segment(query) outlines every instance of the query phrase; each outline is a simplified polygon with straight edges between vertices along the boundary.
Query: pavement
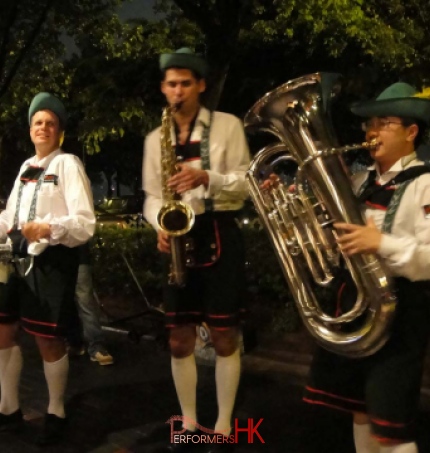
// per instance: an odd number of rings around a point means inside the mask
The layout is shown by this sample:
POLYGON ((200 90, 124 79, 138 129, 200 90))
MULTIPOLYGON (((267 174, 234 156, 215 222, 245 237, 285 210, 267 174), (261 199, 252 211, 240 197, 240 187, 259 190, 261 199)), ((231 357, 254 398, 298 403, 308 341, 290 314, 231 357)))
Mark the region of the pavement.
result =
MULTIPOLYGON (((40 448, 33 443, 40 428, 47 403, 47 394, 41 361, 31 337, 22 333, 24 368, 21 383, 21 406, 27 422, 20 435, 0 434, 0 453, 118 453, 154 453, 170 440, 170 429, 167 420, 180 412, 170 372, 170 358, 162 337, 154 335, 125 335, 121 329, 107 329, 108 350, 116 358, 113 366, 102 366, 89 360, 87 355, 71 359, 69 383, 66 396, 66 410, 69 420, 64 440, 58 445, 40 448), (158 436, 148 443, 142 443, 143 434, 154 427, 158 428, 158 436)), ((302 336, 291 335, 292 340, 278 345, 268 342, 242 355, 243 368, 234 414, 239 427, 245 428, 250 421, 255 425, 259 422, 258 433, 250 439, 245 432, 239 433, 235 453, 354 453, 350 415, 322 408, 313 407, 302 402, 302 392, 310 360, 309 348, 303 346, 302 336)), ((201 425, 212 429, 217 414, 213 365, 211 361, 201 359, 198 366, 198 414, 201 425)), ((419 420, 420 452, 430 452, 430 400, 427 390, 423 389, 422 407, 419 420)))

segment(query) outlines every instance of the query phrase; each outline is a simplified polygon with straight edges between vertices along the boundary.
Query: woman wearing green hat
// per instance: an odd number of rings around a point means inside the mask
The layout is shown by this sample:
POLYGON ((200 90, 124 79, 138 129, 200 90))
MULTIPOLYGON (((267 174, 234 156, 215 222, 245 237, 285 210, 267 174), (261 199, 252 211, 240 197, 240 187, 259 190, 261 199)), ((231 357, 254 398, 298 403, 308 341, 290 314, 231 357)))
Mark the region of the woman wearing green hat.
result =
MULTIPOLYGON (((354 439, 357 453, 418 453, 414 423, 417 417, 423 364, 430 329, 430 302, 427 289, 430 272, 430 171, 417 157, 415 152, 430 121, 430 100, 417 97, 416 89, 405 83, 395 83, 382 92, 377 99, 352 105, 352 112, 365 118, 363 126, 367 141, 374 141, 378 144, 370 153, 375 162, 367 171, 354 176, 353 183, 368 222, 366 226, 340 223, 335 225, 339 233, 339 245, 346 254, 377 253, 384 261, 394 280, 397 290, 398 306, 389 341, 374 356, 358 359, 348 359, 318 348, 314 358, 304 400, 309 403, 323 405, 352 413, 354 422, 354 439)), ((338 295, 339 300, 346 300, 351 294, 354 301, 353 289, 346 285, 338 295)))
POLYGON ((28 115, 31 139, 35 147, 35 155, 22 165, 5 209, 0 215, 0 238, 12 240, 14 258, 8 279, 0 284, 0 383, 1 389, 0 412, 0 431, 14 430, 22 426, 23 416, 19 404, 18 388, 22 364, 21 351, 17 341, 19 327, 34 336, 43 361, 45 377, 49 393, 49 401, 42 431, 36 442, 41 446, 59 441, 65 429, 64 395, 69 365, 64 339, 69 327, 77 317, 74 295, 78 265, 78 246, 88 241, 94 233, 95 221, 91 189, 82 164, 77 157, 63 152, 60 147, 62 140, 67 117, 64 106, 60 100, 49 93, 38 93, 31 103, 28 115))

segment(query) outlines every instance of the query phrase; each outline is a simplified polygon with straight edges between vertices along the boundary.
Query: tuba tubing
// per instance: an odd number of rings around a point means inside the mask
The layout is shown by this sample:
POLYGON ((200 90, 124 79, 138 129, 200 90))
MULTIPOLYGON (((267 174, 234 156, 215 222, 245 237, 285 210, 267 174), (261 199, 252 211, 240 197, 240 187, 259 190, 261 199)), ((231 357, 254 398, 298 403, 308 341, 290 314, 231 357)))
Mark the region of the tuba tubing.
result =
POLYGON ((365 357, 378 351, 388 340, 397 302, 392 284, 381 260, 374 254, 360 254, 349 257, 342 253, 336 243, 336 232, 332 226, 336 221, 364 225, 365 221, 340 155, 352 149, 369 148, 376 144, 368 143, 339 147, 327 113, 329 101, 333 96, 333 84, 338 75, 325 73, 316 73, 287 82, 261 98, 245 115, 245 128, 247 132, 268 132, 276 137, 277 141, 258 152, 251 163, 247 173, 247 181, 251 197, 264 227, 270 238, 290 291, 305 326, 323 348, 350 357, 365 357), (357 289, 357 297, 351 309, 338 316, 328 315, 321 306, 315 293, 315 285, 330 287, 342 260, 357 289), (292 161, 297 165, 296 188, 292 194, 282 182, 269 191, 261 189, 261 175, 271 170, 273 166, 283 160, 292 161), (360 326, 354 329, 351 325, 360 316, 362 320, 360 326), (307 183, 311 193, 310 197, 305 188, 307 183), (347 325, 349 330, 341 329, 347 325))

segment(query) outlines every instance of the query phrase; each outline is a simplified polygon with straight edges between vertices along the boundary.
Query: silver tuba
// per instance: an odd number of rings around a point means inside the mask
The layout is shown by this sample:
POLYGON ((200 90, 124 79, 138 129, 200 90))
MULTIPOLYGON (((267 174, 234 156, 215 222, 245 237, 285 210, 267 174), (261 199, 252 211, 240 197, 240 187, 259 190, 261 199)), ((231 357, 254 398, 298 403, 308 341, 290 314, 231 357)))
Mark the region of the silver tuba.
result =
POLYGON ((247 133, 264 132, 277 139, 257 153, 248 170, 247 177, 251 196, 263 224, 269 235, 291 293, 297 305, 299 313, 309 331, 325 349, 350 357, 363 357, 375 353, 387 341, 396 306, 396 300, 391 282, 380 259, 375 254, 362 254, 348 257, 341 252, 336 241, 336 231, 331 224, 341 222, 365 225, 365 221, 350 182, 341 154, 349 150, 373 146, 367 143, 339 148, 329 115, 329 103, 336 93, 338 74, 316 73, 289 81, 262 97, 245 115, 245 128, 247 133), (358 294, 348 310, 340 314, 331 311, 318 300, 318 288, 330 288, 341 267, 350 277, 358 294), (260 185, 270 174, 274 175, 279 167, 292 168, 296 171, 293 184, 287 177, 278 178, 269 190, 263 190, 260 185))

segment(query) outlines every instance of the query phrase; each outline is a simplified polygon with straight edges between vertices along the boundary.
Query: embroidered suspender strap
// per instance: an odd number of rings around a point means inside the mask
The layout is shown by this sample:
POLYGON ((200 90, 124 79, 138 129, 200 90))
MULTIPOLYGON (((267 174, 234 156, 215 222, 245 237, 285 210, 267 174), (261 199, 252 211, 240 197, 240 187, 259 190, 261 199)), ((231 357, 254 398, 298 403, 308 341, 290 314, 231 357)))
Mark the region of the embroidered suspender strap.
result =
POLYGON ((39 190, 44 179, 46 171, 46 169, 44 169, 37 182, 36 185, 31 204, 29 214, 27 221, 29 222, 33 220, 34 220, 36 213, 36 207, 39 190))
POLYGON ((15 210, 14 221, 14 228, 16 228, 19 222, 19 212, 21 201, 22 195, 22 191, 24 186, 24 182, 22 181, 21 180, 18 193, 16 206, 15 210))
POLYGON ((382 232, 387 233, 391 233, 392 228, 394 221, 395 215, 400 204, 400 202, 408 185, 414 180, 410 179, 403 182, 397 186, 392 197, 387 209, 382 227, 382 232))
POLYGON ((398 173, 394 178, 384 185, 375 185, 376 171, 374 170, 370 171, 367 180, 362 185, 358 191, 357 196, 360 202, 364 202, 366 201, 377 192, 386 190, 390 186, 396 188, 391 192, 393 193, 387 205, 387 209, 382 228, 382 232, 390 233, 393 225, 394 219, 396 213, 402 197, 408 185, 415 179, 421 175, 430 172, 430 168, 425 165, 411 167, 398 173))
POLYGON ((430 168, 425 165, 410 168, 400 173, 396 176, 392 182, 397 185, 393 195, 388 206, 382 227, 382 231, 386 233, 391 233, 392 228, 395 216, 401 200, 408 185, 415 179, 421 175, 426 173, 430 173, 430 168), (405 178, 409 178, 406 181, 405 178))
MULTIPOLYGON (((44 169, 40 175, 37 181, 33 195, 27 220, 27 222, 34 220, 35 216, 37 200, 39 190, 44 179, 45 174, 47 169, 44 169)), ((19 213, 22 196, 23 188, 25 184, 21 181, 18 193, 14 219, 14 227, 17 228, 19 221, 19 213)))
MULTIPOLYGON (((210 132, 213 116, 213 111, 210 112, 209 124, 204 126, 202 133, 201 141, 200 146, 200 153, 202 169, 205 170, 210 170, 210 144, 209 140, 210 132)), ((213 200, 210 198, 205 198, 204 200, 205 208, 205 212, 213 211, 213 200)))

